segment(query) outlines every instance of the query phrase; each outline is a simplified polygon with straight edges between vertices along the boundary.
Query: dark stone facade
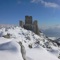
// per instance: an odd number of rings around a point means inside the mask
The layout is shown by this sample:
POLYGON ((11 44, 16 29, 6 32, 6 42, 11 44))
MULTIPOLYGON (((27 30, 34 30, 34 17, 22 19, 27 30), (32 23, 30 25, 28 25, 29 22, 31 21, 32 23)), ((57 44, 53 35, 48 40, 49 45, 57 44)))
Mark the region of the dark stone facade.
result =
POLYGON ((30 30, 37 34, 37 35, 41 35, 39 33, 38 23, 37 20, 33 21, 32 18, 32 16, 25 16, 25 23, 21 20, 20 19, 19 26, 20 26, 28 30, 30 30))

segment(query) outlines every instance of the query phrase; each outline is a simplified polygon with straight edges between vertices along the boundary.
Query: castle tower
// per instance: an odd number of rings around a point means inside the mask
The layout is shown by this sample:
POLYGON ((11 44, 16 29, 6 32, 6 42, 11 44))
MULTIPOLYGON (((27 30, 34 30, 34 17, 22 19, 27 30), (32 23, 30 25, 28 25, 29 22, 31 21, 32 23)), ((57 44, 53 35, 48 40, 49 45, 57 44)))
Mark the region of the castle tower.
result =
POLYGON ((32 16, 25 16, 25 24, 32 24, 32 16))
POLYGON ((33 31, 32 30, 32 16, 25 16, 25 23, 24 27, 25 29, 33 31))
POLYGON ((33 28, 34 33, 38 34, 36 35, 40 35, 39 32, 38 23, 36 19, 33 23, 33 26, 34 30, 33 28))
POLYGON ((22 20, 19 22, 19 26, 23 27, 24 23, 22 20))

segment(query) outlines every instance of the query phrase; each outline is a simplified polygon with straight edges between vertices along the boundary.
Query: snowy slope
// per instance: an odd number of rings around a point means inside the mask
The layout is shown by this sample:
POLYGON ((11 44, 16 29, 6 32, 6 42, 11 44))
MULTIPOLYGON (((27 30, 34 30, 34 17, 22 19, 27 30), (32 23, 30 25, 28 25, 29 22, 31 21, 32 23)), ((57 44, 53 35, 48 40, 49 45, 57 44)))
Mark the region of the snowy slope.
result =
POLYGON ((29 50, 31 49, 27 50, 27 55, 30 59, 35 60, 59 60, 59 59, 55 57, 57 56, 52 55, 52 54, 47 52, 45 49, 41 48, 37 49, 35 48, 33 49, 29 50))
POLYGON ((21 49, 18 43, 14 41, 13 41, 10 39, 0 38, 0 60, 23 60, 20 50, 21 49))
POLYGON ((13 27, 11 28, 6 28, 8 29, 4 28, 1 28, 0 31, 0 49, 1 47, 0 52, 0 60, 23 60, 22 54, 20 49, 21 49, 19 44, 16 42, 22 42, 23 46, 25 47, 26 53, 26 59, 29 60, 60 60, 57 58, 59 54, 59 48, 56 43, 52 43, 52 42, 47 39, 49 38, 45 38, 47 37, 42 33, 40 33, 40 36, 39 36, 28 30, 23 29, 25 28, 17 27, 13 27), (3 37, 7 35, 8 33, 10 37, 9 38, 3 37), (16 49, 18 51, 13 51, 16 49))

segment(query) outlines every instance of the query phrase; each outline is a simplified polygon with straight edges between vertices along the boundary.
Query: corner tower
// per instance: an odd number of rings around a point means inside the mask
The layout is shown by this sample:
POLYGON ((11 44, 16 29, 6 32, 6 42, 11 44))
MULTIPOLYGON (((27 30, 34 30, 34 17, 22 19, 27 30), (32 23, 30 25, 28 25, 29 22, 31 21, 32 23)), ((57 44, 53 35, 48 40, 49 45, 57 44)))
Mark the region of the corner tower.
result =
POLYGON ((38 25, 38 23, 36 19, 33 23, 33 26, 34 30, 33 28, 34 33, 37 33, 35 34, 40 35, 38 25))

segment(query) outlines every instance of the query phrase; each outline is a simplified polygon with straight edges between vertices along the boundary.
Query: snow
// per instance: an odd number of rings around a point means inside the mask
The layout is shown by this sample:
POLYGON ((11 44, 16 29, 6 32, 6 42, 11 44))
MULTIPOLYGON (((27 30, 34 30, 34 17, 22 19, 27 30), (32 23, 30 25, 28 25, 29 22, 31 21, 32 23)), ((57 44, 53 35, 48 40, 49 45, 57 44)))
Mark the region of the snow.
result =
POLYGON ((21 49, 21 47, 18 42, 22 42, 22 43, 25 48, 26 52, 26 56, 27 60, 59 60, 58 57, 60 51, 57 45, 52 43, 53 42, 49 42, 45 35, 42 33, 40 33, 40 36, 39 36, 32 32, 28 30, 23 29, 25 28, 17 27, 12 27, 8 28, 7 29, 5 28, 1 28, 0 31, 0 60, 24 60, 22 56, 21 49), (8 34, 9 34, 10 34, 10 38, 4 38, 3 36, 8 34), (29 45, 33 46, 31 47, 33 48, 29 48, 29 45))
POLYGON ((56 37, 49 37, 49 39, 56 40, 58 38, 56 37))
POLYGON ((38 49, 34 48, 35 49, 31 49, 27 50, 27 56, 33 60, 58 60, 58 58, 57 58, 51 54, 47 52, 47 51, 42 48, 38 49))
POLYGON ((0 39, 0 44, 1 42, 0 47, 0 60, 23 60, 20 50, 20 47, 18 43, 14 41, 10 40, 12 39, 9 40, 1 38, 3 40, 1 41, 0 39), (2 41, 3 43, 1 43, 2 41), (6 42, 6 40, 7 40, 7 41, 6 42), (5 42, 6 43, 4 43, 4 42, 5 42))

